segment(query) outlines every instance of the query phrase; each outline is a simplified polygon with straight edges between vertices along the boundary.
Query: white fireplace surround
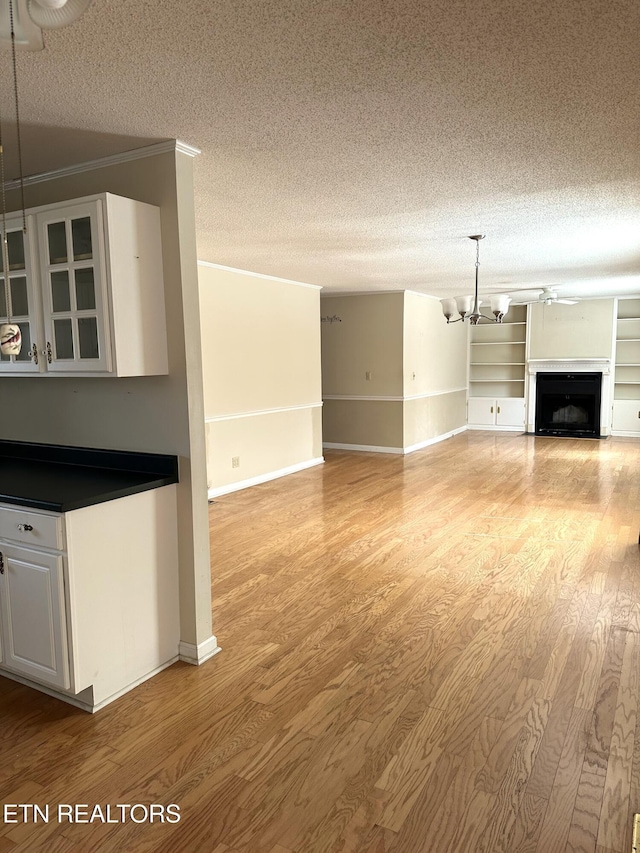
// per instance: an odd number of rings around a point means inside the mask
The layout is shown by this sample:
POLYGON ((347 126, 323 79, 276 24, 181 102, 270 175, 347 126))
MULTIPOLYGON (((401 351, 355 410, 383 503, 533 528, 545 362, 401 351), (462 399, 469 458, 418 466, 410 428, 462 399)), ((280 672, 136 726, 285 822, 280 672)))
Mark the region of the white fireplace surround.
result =
POLYGON ((612 393, 612 360, 605 358, 584 358, 580 359, 530 359, 527 363, 528 381, 526 406, 527 416, 527 433, 535 433, 536 397, 537 374, 550 372, 557 373, 576 373, 581 372, 602 373, 600 433, 603 437, 611 434, 611 425, 612 409, 611 405, 612 393))

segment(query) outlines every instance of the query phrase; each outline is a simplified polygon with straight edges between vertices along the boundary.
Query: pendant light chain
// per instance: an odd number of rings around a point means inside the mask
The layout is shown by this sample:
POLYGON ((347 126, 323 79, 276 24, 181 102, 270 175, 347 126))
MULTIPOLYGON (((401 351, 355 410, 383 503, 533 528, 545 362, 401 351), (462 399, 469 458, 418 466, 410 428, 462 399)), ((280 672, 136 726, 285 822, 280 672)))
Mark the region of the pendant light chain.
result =
POLYGON ((11 309, 11 298, 9 282, 8 245, 6 227, 6 204, 5 181, 4 156, 4 147, 2 133, 2 118, 0 114, 0 182, 2 201, 2 256, 4 277, 5 299, 5 307, 7 314, 7 322, 10 323, 12 314, 11 309))
POLYGON ((17 148, 19 171, 23 228, 23 233, 27 232, 25 207, 24 188, 24 177, 22 157, 21 135, 20 124, 17 69, 15 37, 13 10, 13 0, 9 0, 10 24, 12 55, 13 76, 16 120, 17 148))
MULTIPOLYGON (((0 115, 0 179, 2 202, 2 253, 7 322, 12 324, 12 304, 9 269, 8 240, 6 221, 7 206, 6 201, 4 148, 2 133, 2 121, 0 115)), ((22 157, 19 110, 17 71, 13 0, 9 0, 10 33, 11 37, 13 78, 15 105, 17 142, 22 214, 23 233, 27 233, 24 193, 24 183, 22 157)))

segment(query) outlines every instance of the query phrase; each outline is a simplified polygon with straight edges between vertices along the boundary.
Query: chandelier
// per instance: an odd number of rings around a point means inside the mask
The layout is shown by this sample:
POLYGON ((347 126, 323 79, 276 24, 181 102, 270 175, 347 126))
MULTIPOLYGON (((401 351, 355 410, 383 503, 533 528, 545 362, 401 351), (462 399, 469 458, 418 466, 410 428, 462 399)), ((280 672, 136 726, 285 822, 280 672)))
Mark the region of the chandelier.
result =
POLYGON ((490 307, 494 316, 490 317, 481 313, 480 308, 481 303, 478 297, 479 244, 485 235, 472 235, 468 238, 476 241, 475 286, 474 296, 465 296, 442 299, 441 302, 443 313, 449 323, 468 320, 470 324, 477 325, 482 318, 492 322, 502 323, 503 317, 507 314, 511 298, 505 294, 495 294, 490 296, 490 307), (451 319, 456 313, 461 315, 455 320, 451 319))

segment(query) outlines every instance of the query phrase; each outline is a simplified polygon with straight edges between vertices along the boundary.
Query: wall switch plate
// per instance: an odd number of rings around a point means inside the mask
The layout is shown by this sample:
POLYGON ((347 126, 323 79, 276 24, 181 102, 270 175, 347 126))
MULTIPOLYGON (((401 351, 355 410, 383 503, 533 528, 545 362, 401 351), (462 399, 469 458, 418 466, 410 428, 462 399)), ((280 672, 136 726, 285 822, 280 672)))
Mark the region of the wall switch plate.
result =
POLYGON ((239 468, 240 466, 240 457, 238 456, 234 456, 231 461, 232 465, 232 468, 239 468))

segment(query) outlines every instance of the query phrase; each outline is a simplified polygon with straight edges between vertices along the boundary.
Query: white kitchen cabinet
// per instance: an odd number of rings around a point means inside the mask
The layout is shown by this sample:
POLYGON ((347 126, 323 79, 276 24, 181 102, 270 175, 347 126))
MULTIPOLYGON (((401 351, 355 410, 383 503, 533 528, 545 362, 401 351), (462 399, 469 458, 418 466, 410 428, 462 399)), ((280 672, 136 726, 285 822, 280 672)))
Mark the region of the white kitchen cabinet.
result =
POLYGON ((517 398, 507 397, 503 398, 469 397, 468 402, 468 426, 472 428, 513 429, 524 430, 525 422, 525 402, 523 398, 517 398))
POLYGON ((64 598, 63 562, 61 554, 46 553, 2 542, 0 546, 0 595, 3 656, 2 665, 15 672, 55 687, 69 689, 69 658, 66 627, 66 610, 64 598))
POLYGON ((89 711, 93 712, 177 660, 180 639, 176 507, 176 485, 169 485, 63 513, 47 512, 0 504, 0 550, 3 566, 0 576, 0 674, 42 690, 89 711))
MULTIPOLYGON (((21 255, 18 237, 14 236, 14 255, 24 266, 14 268, 10 252, 10 271, 13 299, 13 319, 22 327, 23 349, 19 356, 0 360, 0 372, 8 375, 32 372, 41 375, 141 376, 168 373, 162 254, 159 208, 105 192, 105 194, 29 210, 27 235, 21 235, 24 245, 21 255)), ((21 221, 12 218, 10 236, 21 221)), ((0 310, 2 315, 5 300, 3 295, 0 310)))
MULTIPOLYGON (((37 345, 43 342, 41 311, 39 309, 39 294, 34 291, 37 285, 37 263, 33 240, 35 221, 31 215, 26 218, 28 231, 24 232, 22 216, 18 217, 13 216, 6 219, 7 244, 9 264, 9 277, 11 317, 20 327, 22 336, 22 348, 20 354, 14 357, 0 354, 0 373, 12 373, 18 375, 39 372, 37 345)), ((7 300, 3 252, 0 250, 0 323, 6 323, 8 319, 7 300)), ((0 227, 0 241, 5 238, 0 227)))

